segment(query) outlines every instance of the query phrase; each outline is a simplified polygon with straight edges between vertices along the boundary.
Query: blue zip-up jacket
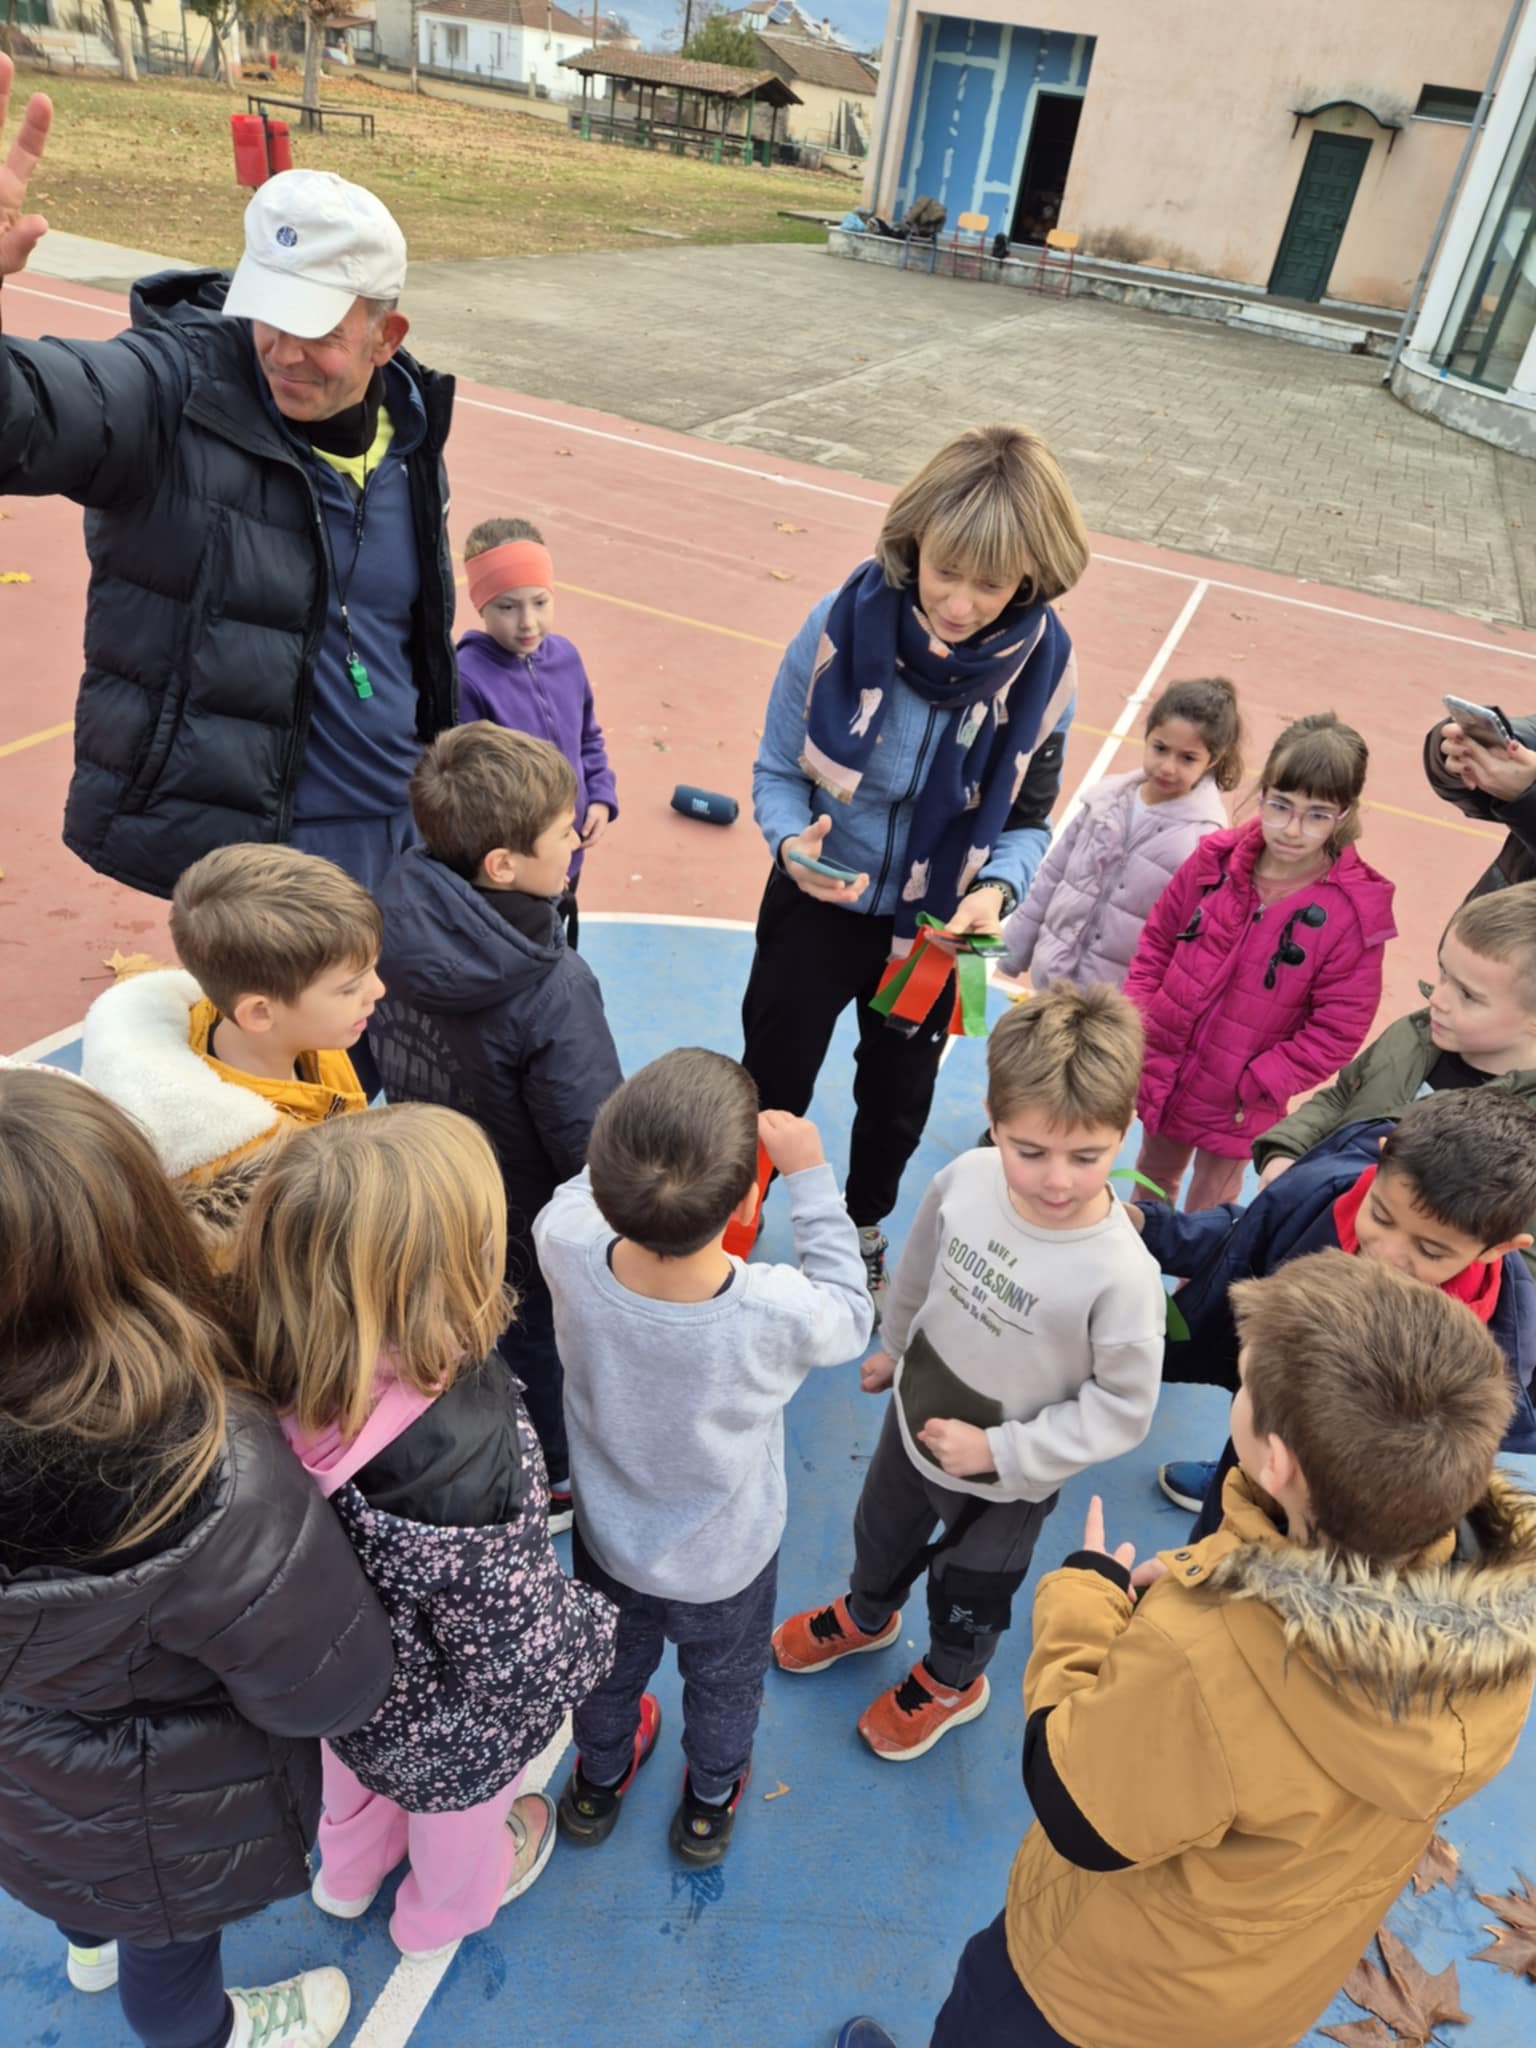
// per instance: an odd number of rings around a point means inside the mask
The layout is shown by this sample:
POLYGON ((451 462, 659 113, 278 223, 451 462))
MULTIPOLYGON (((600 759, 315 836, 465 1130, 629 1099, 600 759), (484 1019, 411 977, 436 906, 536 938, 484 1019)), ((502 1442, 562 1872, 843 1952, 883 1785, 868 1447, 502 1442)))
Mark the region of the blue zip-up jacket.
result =
MULTIPOLYGON (((1334 1204, 1378 1156, 1379 1140, 1393 1129, 1393 1120, 1376 1120, 1344 1126, 1246 1206, 1231 1203, 1201 1212, 1179 1212, 1162 1203, 1144 1205, 1143 1241, 1166 1274, 1188 1276, 1174 1299, 1190 1333, 1187 1341, 1168 1336, 1164 1357, 1164 1383, 1203 1383, 1237 1389, 1237 1339, 1228 1292, 1233 1281, 1266 1276, 1296 1257, 1340 1245, 1332 1214, 1334 1204)), ((1501 1449, 1522 1455, 1536 1453, 1536 1411, 1530 1388, 1536 1372, 1536 1284, 1518 1252, 1503 1258, 1499 1297, 1488 1329, 1509 1360, 1516 1408, 1501 1449)))
MULTIPOLYGON (((807 777, 799 764, 806 733, 805 708, 813 666, 835 591, 813 609, 783 656, 770 696, 753 774, 754 814, 776 863, 782 841, 803 832, 821 813, 831 813, 834 823, 822 850, 827 861, 870 876, 870 889, 847 908, 868 915, 893 915, 906 868, 905 850, 916 798, 947 716, 896 677, 881 739, 854 803, 831 802, 807 777)), ((1021 901, 1050 841, 1050 816, 1059 792, 1066 736, 1075 710, 1075 695, 1051 734, 1036 748, 1008 821, 979 879, 1006 882, 1021 901)))

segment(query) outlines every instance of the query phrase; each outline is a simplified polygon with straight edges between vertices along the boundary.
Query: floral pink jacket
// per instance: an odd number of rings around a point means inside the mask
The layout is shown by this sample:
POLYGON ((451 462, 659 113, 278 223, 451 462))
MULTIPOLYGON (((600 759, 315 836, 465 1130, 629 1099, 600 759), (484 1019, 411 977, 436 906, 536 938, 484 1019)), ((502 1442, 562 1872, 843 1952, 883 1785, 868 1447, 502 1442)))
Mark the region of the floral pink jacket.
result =
POLYGON ((1246 1156, 1255 1138, 1282 1118, 1292 1097, 1333 1075, 1365 1042, 1380 1002, 1384 945, 1396 933, 1392 913, 1394 886, 1347 846, 1324 876, 1265 909, 1251 879, 1263 842, 1257 820, 1208 835, 1179 870, 1150 914, 1124 987, 1141 1012, 1148 1039, 1138 1109, 1146 1130, 1231 1158, 1246 1156))

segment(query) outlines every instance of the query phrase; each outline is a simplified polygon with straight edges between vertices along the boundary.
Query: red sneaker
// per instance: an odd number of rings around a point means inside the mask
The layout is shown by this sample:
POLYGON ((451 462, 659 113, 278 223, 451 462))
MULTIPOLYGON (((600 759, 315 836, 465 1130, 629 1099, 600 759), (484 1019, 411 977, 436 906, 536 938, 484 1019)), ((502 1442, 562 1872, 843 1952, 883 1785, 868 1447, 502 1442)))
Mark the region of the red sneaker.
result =
POLYGON ((557 1813, 558 1830, 575 1845, 594 1846, 606 1840, 618 1820, 622 1799, 637 1773, 653 1753, 661 1726, 661 1708, 654 1695, 643 1693, 631 1764, 624 1778, 614 1787, 593 1787, 584 1776, 579 1752, 573 1772, 559 1798, 557 1813))
POLYGON ((901 1628, 901 1613, 896 1612, 881 1632, 871 1635, 860 1628, 850 1614, 846 1597, 840 1595, 830 1606, 797 1613, 778 1626, 771 1639, 774 1656, 782 1669, 794 1673, 806 1673, 820 1669, 848 1655, 883 1649, 895 1641, 901 1628))
POLYGON ((989 1705, 990 1689, 985 1673, 961 1690, 943 1687, 921 1661, 904 1681, 877 1698, 858 1721, 858 1731, 878 1756, 891 1761, 909 1761, 926 1753, 950 1729, 979 1717, 989 1705))

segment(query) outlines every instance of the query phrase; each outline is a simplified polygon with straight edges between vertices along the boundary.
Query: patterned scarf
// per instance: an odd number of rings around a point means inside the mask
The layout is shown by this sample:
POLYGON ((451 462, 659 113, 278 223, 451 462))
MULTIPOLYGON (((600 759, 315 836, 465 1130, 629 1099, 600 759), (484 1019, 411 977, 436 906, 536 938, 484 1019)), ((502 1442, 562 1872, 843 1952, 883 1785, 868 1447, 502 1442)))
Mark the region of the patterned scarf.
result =
POLYGON ((1036 747, 1054 727, 1070 693, 1070 638, 1047 603, 1014 603, 980 636, 957 647, 946 644, 928 627, 913 590, 889 588, 879 564, 871 560, 855 571, 833 601, 816 658, 806 703, 806 739, 799 763, 811 781, 842 804, 855 801, 888 713, 893 675, 948 718, 918 792, 905 851, 906 871, 895 914, 893 954, 908 952, 922 912, 946 922, 984 866, 1003 831, 1036 747))

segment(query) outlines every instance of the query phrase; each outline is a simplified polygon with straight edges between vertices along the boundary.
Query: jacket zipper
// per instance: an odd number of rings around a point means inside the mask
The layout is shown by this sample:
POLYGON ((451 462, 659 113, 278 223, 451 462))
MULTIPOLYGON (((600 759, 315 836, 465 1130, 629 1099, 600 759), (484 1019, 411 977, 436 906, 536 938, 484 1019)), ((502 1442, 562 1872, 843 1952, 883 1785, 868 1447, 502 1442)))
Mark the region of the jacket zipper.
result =
POLYGON ((897 820, 900 809, 913 798, 919 786, 929 743, 937 716, 937 707, 929 706, 926 716, 926 723, 907 789, 889 808, 885 849, 880 871, 871 900, 872 906, 878 904, 889 875, 893 855, 897 820))

